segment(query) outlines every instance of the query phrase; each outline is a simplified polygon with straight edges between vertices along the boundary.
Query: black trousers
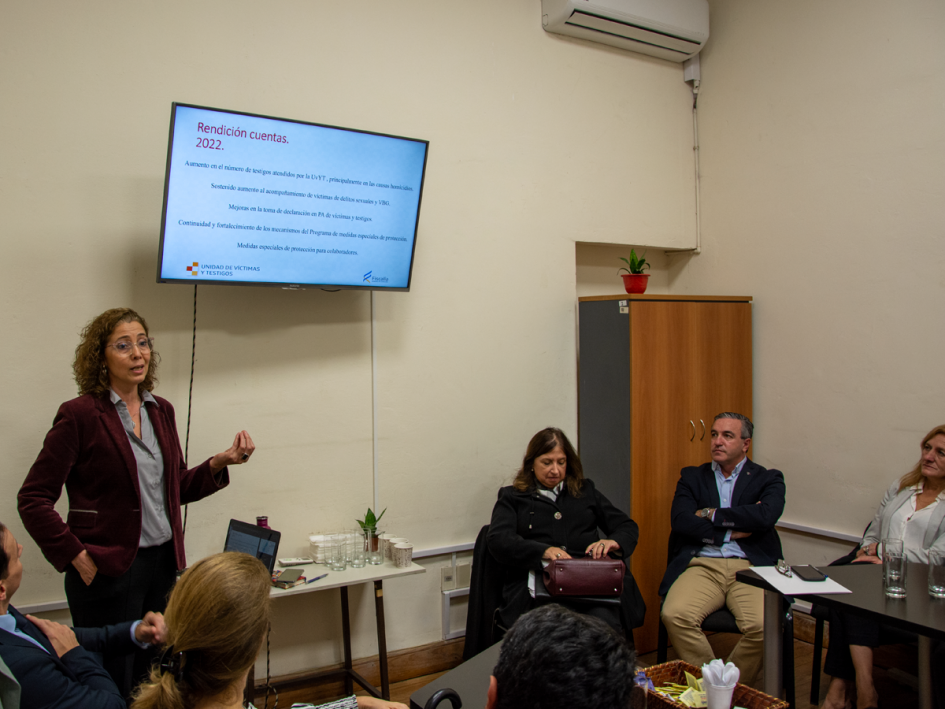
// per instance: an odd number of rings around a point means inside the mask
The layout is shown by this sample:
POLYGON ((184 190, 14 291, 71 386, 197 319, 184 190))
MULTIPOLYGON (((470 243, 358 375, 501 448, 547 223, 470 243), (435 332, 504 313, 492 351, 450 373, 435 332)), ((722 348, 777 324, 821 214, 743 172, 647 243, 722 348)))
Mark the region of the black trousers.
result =
MULTIPOLYGON (((110 577, 98 573, 89 587, 83 582, 77 570, 70 565, 67 570, 64 584, 74 627, 102 627, 106 625, 141 619, 147 611, 164 612, 168 596, 176 580, 176 563, 173 540, 156 547, 140 548, 132 565, 126 573, 119 577, 110 577)), ((158 654, 158 648, 137 651, 133 654, 102 658, 103 665, 125 697, 130 698, 131 690, 146 677, 152 662, 158 654)))
POLYGON ((823 670, 829 675, 851 681, 855 680, 855 671, 850 650, 850 645, 864 646, 874 648, 889 644, 915 642, 916 634, 893 628, 859 616, 830 609, 829 622, 829 645, 823 670))

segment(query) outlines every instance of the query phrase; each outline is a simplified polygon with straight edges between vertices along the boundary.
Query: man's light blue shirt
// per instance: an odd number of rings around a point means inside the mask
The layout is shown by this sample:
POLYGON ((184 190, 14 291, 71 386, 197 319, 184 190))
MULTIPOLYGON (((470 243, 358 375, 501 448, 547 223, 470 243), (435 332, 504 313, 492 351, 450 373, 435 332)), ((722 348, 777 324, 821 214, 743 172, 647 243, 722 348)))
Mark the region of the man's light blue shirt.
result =
MULTIPOLYGON (((715 476, 720 501, 719 508, 730 508, 734 489, 738 477, 747 459, 747 455, 736 465, 731 475, 727 479, 724 475, 719 464, 713 461, 712 470, 715 476)), ((732 531, 728 530, 725 534, 722 546, 710 545, 704 546, 698 556, 717 558, 748 558, 737 542, 731 540, 732 531)))
POLYGON ((16 626, 16 618, 10 613, 0 615, 0 629, 4 630, 22 639, 29 641, 41 649, 48 654, 48 650, 38 641, 29 635, 19 630, 16 626))

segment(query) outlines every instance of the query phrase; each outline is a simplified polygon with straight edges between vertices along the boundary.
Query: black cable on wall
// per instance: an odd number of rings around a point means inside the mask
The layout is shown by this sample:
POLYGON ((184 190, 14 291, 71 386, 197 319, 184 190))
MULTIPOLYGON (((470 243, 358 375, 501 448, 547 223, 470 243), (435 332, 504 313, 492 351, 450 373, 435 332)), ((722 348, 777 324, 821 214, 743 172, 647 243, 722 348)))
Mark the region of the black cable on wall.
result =
MULTIPOLYGON (((192 397, 194 377, 195 363, 196 333, 197 311, 197 293, 198 287, 195 282, 194 289, 193 314, 192 345, 192 351, 187 412, 187 420, 185 438, 185 448, 184 453, 185 463, 185 467, 189 469, 189 443, 191 419, 192 407, 192 397)), ((188 505, 185 505, 183 519, 182 534, 186 536, 188 505)))

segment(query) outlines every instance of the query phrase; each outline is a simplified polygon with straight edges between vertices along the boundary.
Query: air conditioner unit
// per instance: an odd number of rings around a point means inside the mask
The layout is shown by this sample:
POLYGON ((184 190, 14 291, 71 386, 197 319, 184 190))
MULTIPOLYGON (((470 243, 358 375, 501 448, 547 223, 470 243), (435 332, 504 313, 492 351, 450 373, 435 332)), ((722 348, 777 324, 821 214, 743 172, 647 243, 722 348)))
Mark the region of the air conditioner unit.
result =
POLYGON ((709 37, 709 0, 542 0, 542 25, 546 31, 584 39, 676 62, 683 62, 699 52, 709 37))

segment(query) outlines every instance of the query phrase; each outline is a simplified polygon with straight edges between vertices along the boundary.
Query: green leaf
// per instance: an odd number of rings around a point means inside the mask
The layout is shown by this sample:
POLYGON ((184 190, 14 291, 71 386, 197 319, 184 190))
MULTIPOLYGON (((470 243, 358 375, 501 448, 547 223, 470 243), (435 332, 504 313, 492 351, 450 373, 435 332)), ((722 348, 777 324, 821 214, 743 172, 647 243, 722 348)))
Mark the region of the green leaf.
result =
POLYGON ((375 513, 368 507, 364 519, 365 520, 356 520, 363 530, 368 529, 376 529, 377 524, 383 516, 387 508, 385 508, 379 516, 375 517, 375 513))

